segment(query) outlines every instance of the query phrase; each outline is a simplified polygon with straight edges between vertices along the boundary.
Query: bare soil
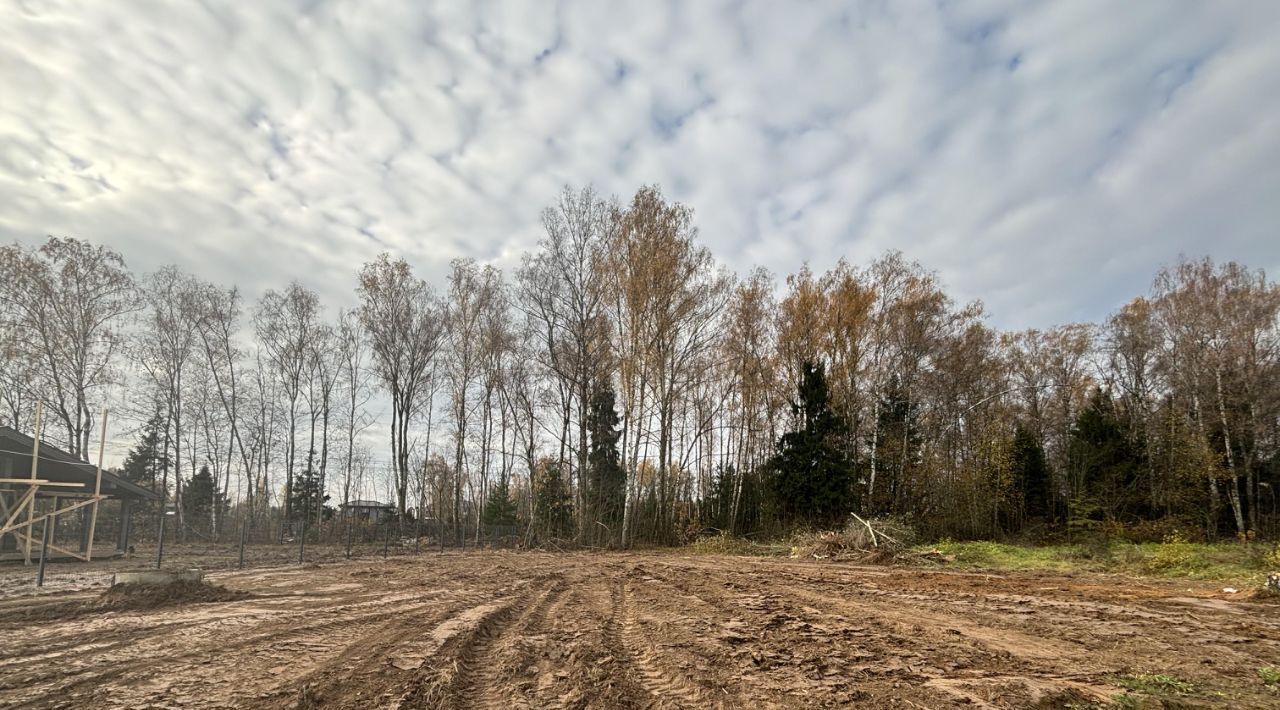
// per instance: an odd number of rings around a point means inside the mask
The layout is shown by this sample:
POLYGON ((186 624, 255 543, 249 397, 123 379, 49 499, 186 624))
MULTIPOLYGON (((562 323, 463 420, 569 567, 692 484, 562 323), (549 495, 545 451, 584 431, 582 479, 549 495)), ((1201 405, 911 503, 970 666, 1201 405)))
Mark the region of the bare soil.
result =
POLYGON ((1280 707, 1280 697, 1258 679, 1258 668, 1280 664, 1280 605, 1231 600, 1217 585, 1082 575, 988 574, 730 557, 690 557, 677 554, 569 554, 473 552, 214 573, 211 580, 232 593, 163 600, 155 604, 103 605, 101 588, 0 599, 0 707, 528 708, 1083 707, 1115 700, 1128 674, 1162 673, 1193 684, 1195 691, 1180 696, 1138 695, 1149 707, 1280 707), (50 604, 85 606, 91 611, 64 616, 31 613, 50 604))

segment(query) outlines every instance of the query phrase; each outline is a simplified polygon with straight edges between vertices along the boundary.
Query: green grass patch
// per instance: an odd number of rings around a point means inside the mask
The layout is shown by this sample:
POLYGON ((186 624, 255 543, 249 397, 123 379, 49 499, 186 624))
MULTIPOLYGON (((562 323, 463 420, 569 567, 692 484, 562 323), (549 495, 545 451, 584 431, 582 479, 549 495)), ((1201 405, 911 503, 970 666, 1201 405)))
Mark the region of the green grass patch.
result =
POLYGON ((1111 708, 1118 710, 1137 710, 1140 706, 1140 701, 1138 697, 1129 693, 1123 693, 1114 697, 1109 704, 1111 708))
POLYGON ((1259 543, 1242 544, 1234 542, 1198 543, 1175 541, 1162 543, 1092 542, 1087 544, 1031 546, 987 541, 960 542, 943 540, 934 544, 915 546, 912 551, 919 553, 935 550, 953 558, 956 566, 1007 571, 1011 570, 1080 571, 1183 578, 1231 582, 1242 588, 1261 585, 1270 567, 1270 558, 1276 546, 1259 543))
POLYGON ((1272 688, 1280 688, 1280 668, 1269 666, 1258 669, 1258 675, 1265 685, 1272 688))

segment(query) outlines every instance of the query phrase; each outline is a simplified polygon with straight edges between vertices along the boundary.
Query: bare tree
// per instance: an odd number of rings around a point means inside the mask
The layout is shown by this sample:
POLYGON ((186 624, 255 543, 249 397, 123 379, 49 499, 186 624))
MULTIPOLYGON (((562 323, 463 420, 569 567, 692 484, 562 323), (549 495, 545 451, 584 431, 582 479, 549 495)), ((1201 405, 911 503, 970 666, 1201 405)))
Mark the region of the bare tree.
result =
POLYGON ((198 332, 206 365, 229 429, 227 447, 221 486, 223 497, 229 496, 233 460, 238 452, 242 474, 245 480, 245 499, 248 510, 252 512, 256 499, 254 453, 252 447, 246 444, 240 420, 243 413, 240 406, 245 395, 241 390, 243 352, 236 341, 241 315, 240 295, 237 288, 223 289, 208 282, 199 287, 198 302, 198 332))
POLYGON ((315 511, 304 510, 304 517, 315 513, 317 526, 323 519, 323 499, 327 484, 326 474, 329 457, 329 435, 334 396, 339 374, 338 352, 335 333, 332 327, 323 324, 317 328, 310 344, 307 397, 310 417, 310 429, 306 472, 309 477, 314 477, 319 499, 313 501, 311 496, 306 497, 306 506, 315 503, 315 511), (317 421, 321 428, 319 452, 315 447, 315 436, 317 421))
POLYGON ((729 533, 737 532, 744 482, 771 447, 772 441, 768 435, 767 422, 771 414, 770 392, 774 389, 774 368, 776 305, 772 296, 772 283, 766 270, 758 269, 736 287, 728 308, 727 323, 722 344, 732 396, 733 431, 725 443, 732 445, 735 475, 728 519, 729 533))
POLYGON ((293 281, 283 292, 268 290, 259 301, 253 317, 257 337, 268 357, 272 373, 281 385, 288 404, 287 414, 288 430, 285 455, 286 481, 283 505, 284 519, 290 521, 296 451, 297 420, 299 415, 298 403, 302 397, 313 349, 312 345, 320 322, 321 307, 318 295, 293 281))
MULTIPOLYGON (((545 236, 536 252, 528 255, 517 274, 518 301, 526 316, 535 322, 542 341, 539 360, 556 384, 560 413, 559 462, 563 471, 569 449, 575 452, 574 474, 580 478, 587 465, 587 411, 591 385, 603 372, 604 352, 608 345, 605 305, 606 288, 602 257, 615 224, 608 205, 589 186, 576 192, 565 186, 557 203, 542 212, 545 236), (576 420, 576 435, 570 433, 576 420)), ((579 499, 577 508, 581 513, 586 508, 579 499)), ((579 479, 578 492, 584 490, 579 479)))
POLYGON ((39 362, 33 358, 30 349, 11 339, 16 333, 5 327, 0 344, 0 423, 21 431, 33 431, 35 402, 39 399, 39 362))
POLYGON ((489 476, 493 455, 492 439, 494 434, 495 412, 502 419, 503 411, 499 402, 495 402, 503 386, 510 354, 515 343, 509 302, 506 290, 500 282, 496 286, 494 296, 487 301, 485 311, 481 314, 480 335, 481 340, 479 385, 481 393, 480 404, 481 410, 480 453, 477 529, 477 542, 480 535, 484 508, 489 490, 489 476))
POLYGON ((402 517, 405 513, 410 471, 410 450, 409 425, 420 408, 444 334, 441 307, 427 284, 413 275, 409 266, 403 259, 393 260, 384 252, 376 260, 365 265, 359 272, 360 320, 368 335, 377 373, 392 399, 391 446, 398 509, 402 517))
MULTIPOLYGON (((657 187, 646 187, 637 192, 628 208, 615 213, 616 229, 607 267, 614 276, 613 293, 622 336, 614 346, 633 374, 623 376, 624 403, 630 404, 635 393, 628 391, 637 384, 647 385, 656 417, 658 455, 656 493, 659 503, 653 529, 664 539, 672 533, 672 508, 679 486, 680 472, 673 467, 674 432, 678 408, 697 382, 697 374, 708 365, 707 358, 719 341, 720 315, 730 298, 732 281, 727 272, 717 269, 709 251, 696 245, 691 209, 678 203, 667 203, 657 187)), ((638 410, 629 416, 643 416, 638 410)))
POLYGON ((116 379, 115 359, 124 340, 122 330, 125 316, 138 309, 137 290, 121 256, 112 250, 74 239, 51 237, 39 248, 26 248, 17 244, 0 248, 0 313, 10 350, 18 350, 39 376, 34 390, 61 424, 68 452, 76 456, 86 458, 96 415, 91 400, 102 396, 102 390, 116 379))
POLYGON ((1156 277, 1156 310, 1166 340, 1167 369, 1175 374, 1175 386, 1192 405, 1192 417, 1202 440, 1217 440, 1224 471, 1208 470, 1210 526, 1215 526, 1223 483, 1237 533, 1245 536, 1256 524, 1257 481, 1254 469, 1258 442, 1265 440, 1267 420, 1273 420, 1276 405, 1268 373, 1274 370, 1280 339, 1277 333, 1277 318, 1280 313, 1280 288, 1267 282, 1262 272, 1252 272, 1233 261, 1217 266, 1208 259, 1181 262, 1171 269, 1162 270, 1156 277))
POLYGON ((501 277, 498 271, 489 266, 481 267, 471 260, 455 260, 452 265, 446 320, 449 333, 449 352, 447 375, 450 391, 450 407, 454 422, 455 470, 454 505, 453 509, 455 534, 461 540, 463 519, 462 492, 466 477, 465 443, 467 438, 472 404, 471 391, 482 371, 483 360, 485 315, 490 312, 501 297, 501 277))
POLYGON ((335 336, 338 368, 344 408, 342 416, 346 431, 345 452, 345 465, 343 471, 342 505, 349 503, 353 480, 353 468, 357 454, 356 437, 372 423, 365 408, 370 396, 368 385, 371 372, 366 366, 367 351, 364 332, 357 311, 340 312, 335 336))
MULTIPOLYGON (((197 281, 173 266, 167 266, 146 277, 143 293, 147 309, 142 328, 137 332, 134 362, 142 369, 162 406, 166 420, 166 444, 172 443, 173 457, 174 493, 179 531, 183 529, 182 485, 182 464, 184 428, 195 422, 186 418, 185 395, 190 383, 184 382, 192 363, 197 340, 196 328, 198 320, 197 281)), ((162 495, 167 494, 168 470, 166 466, 161 486, 162 495)), ((188 443, 188 457, 195 453, 195 448, 188 443)))

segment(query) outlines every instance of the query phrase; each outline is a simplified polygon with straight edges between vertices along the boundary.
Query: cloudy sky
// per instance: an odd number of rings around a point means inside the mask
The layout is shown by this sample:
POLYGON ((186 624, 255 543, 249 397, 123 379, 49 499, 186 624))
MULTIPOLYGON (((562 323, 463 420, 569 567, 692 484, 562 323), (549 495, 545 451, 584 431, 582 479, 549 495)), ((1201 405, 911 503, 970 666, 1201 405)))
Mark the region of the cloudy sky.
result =
POLYGON ((153 2, 5 0, 0 4, 0 240, 34 242, 51 233, 111 244, 141 273, 169 262, 256 294, 295 278, 323 292, 333 308, 353 301, 354 267, 384 249, 403 255, 437 285, 453 257, 467 256, 509 267, 540 238, 538 215, 565 183, 625 196, 649 182, 695 208, 702 241, 739 273, 761 263, 780 276, 808 262, 821 271, 843 256, 860 263, 893 248, 939 272, 958 299, 983 298, 995 325, 1012 328, 1096 318, 1146 288, 1155 269, 1183 253, 1233 259, 1280 274, 1280 2, 1274 0, 989 2, 522 2, 496 3, 348 0, 153 2))

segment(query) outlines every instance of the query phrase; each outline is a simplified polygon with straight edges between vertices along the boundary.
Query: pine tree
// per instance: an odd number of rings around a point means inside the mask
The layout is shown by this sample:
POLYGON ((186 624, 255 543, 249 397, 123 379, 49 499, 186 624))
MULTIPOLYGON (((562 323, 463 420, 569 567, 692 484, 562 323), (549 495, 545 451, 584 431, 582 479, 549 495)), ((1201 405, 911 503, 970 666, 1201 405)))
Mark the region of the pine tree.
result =
POLYGON ((778 451, 767 464, 773 510, 783 524, 805 523, 830 524, 841 522, 854 508, 853 466, 839 445, 847 434, 847 424, 831 409, 824 368, 821 364, 804 362, 797 400, 792 407, 799 428, 783 435, 778 446, 778 451))
POLYGON ((1025 518, 1038 519, 1046 519, 1051 515, 1053 508, 1051 497, 1051 476, 1044 450, 1032 431, 1019 423, 1016 427, 1010 449, 1011 468, 1021 499, 1022 514, 1025 518))
POLYGON ((145 487, 154 487, 162 468, 167 467, 168 463, 162 448, 162 431, 165 423, 159 414, 155 414, 147 421, 142 430, 138 442, 128 453, 122 467, 122 474, 129 481, 145 487))
POLYGON ((294 522, 306 519, 311 520, 318 510, 322 510, 322 517, 326 519, 331 516, 333 510, 325 504, 330 500, 330 496, 322 489, 322 480, 320 474, 313 466, 309 464, 307 468, 297 474, 290 491, 289 519, 294 522))
POLYGON ((504 478, 491 488, 483 514, 483 521, 486 525, 497 526, 514 526, 517 521, 517 506, 515 500, 511 497, 508 481, 504 478))
POLYGON ((225 514, 226 504, 208 467, 204 466, 187 481, 182 500, 184 519, 188 525, 204 530, 212 530, 215 514, 220 515, 225 514))
MULTIPOLYGON (((164 420, 158 412, 145 423, 140 433, 138 443, 130 449, 122 466, 121 473, 125 479, 150 490, 157 491, 163 478, 162 473, 168 468, 169 462, 163 443, 164 420)), ((137 501, 132 506, 133 525, 139 530, 143 529, 147 521, 157 514, 157 503, 149 501, 137 501)))
POLYGON ((599 539, 602 535, 612 544, 620 534, 625 503, 625 472, 621 464, 618 442, 621 434, 617 427, 619 419, 615 409, 615 394, 609 381, 598 381, 594 387, 588 410, 587 426, 590 436, 587 476, 585 482, 591 536, 599 539))
POLYGON ((1068 449, 1073 513, 1072 517, 1078 521, 1099 516, 1109 519, 1122 518, 1134 500, 1142 458, 1117 413, 1110 394, 1096 388, 1086 407, 1080 412, 1072 429, 1068 449))

